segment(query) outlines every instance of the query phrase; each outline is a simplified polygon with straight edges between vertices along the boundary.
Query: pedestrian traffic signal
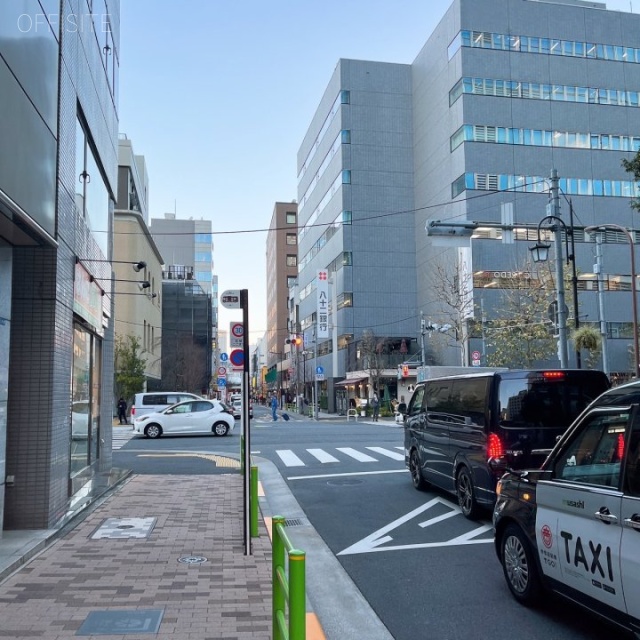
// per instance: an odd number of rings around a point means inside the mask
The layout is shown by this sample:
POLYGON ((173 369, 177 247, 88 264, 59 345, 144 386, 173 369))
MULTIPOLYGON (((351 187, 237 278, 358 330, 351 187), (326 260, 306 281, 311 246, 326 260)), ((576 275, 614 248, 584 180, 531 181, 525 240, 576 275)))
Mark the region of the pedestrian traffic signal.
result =
POLYGON ((406 377, 405 378, 409 376, 409 366, 407 365, 402 365, 402 377, 406 377))

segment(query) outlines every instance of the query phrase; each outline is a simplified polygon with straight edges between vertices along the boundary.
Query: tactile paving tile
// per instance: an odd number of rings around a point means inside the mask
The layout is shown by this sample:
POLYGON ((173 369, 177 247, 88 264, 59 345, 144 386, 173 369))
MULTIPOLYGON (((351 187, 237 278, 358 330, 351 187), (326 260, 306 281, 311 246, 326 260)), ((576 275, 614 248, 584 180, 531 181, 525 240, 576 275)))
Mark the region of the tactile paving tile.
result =
POLYGON ((130 517, 128 518, 107 518, 93 533, 90 537, 92 539, 102 539, 107 538, 111 539, 140 538, 145 538, 149 536, 155 525, 157 518, 153 517, 140 518, 130 517))

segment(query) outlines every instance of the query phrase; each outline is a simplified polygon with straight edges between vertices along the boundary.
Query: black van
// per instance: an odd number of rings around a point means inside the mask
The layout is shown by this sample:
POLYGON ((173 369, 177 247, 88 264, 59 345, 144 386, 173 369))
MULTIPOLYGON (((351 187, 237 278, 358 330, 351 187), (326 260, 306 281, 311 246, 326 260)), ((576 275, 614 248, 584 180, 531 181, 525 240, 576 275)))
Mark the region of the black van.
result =
POLYGON ((533 468, 541 465, 558 438, 591 402, 611 386, 604 372, 589 370, 507 370, 498 372, 473 374, 432 379, 418 384, 408 405, 404 420, 405 461, 416 489, 423 489, 432 484, 456 494, 463 514, 470 519, 476 517, 481 507, 492 507, 496 499, 495 490, 497 481, 507 469, 533 468))

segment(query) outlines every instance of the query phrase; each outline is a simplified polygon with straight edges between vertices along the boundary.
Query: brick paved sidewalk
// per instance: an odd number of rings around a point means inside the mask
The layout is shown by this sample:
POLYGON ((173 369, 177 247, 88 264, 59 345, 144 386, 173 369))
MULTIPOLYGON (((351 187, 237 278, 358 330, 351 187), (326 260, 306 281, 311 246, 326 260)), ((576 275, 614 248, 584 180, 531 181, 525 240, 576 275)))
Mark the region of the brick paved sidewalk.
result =
POLYGON ((0 584, 0 638, 62 640, 98 632, 106 640, 146 640, 152 635, 159 640, 257 640, 271 638, 271 542, 260 518, 260 537, 252 539, 253 555, 244 556, 243 527, 243 480, 240 474, 195 476, 133 476, 71 531, 53 543, 17 572, 0 584), (116 519, 110 528, 102 526, 107 518, 116 519), (91 538, 96 534, 114 537, 91 538), (193 563, 204 556, 205 562, 193 563))

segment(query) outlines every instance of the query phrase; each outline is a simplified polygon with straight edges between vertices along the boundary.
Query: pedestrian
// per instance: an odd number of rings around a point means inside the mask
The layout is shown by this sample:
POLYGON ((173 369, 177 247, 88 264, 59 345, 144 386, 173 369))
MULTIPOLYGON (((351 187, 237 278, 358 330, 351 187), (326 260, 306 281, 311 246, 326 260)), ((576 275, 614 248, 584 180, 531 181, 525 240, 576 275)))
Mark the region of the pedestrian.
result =
POLYGON ((117 404, 118 417, 121 424, 127 424, 127 419, 126 415, 127 409, 127 403, 121 396, 117 404))
POLYGON ((379 400, 377 395, 378 394, 374 392, 371 402, 371 404, 373 412, 373 421, 378 421, 379 411, 379 400))
POLYGON ((278 420, 277 411, 278 405, 278 401, 276 396, 275 393, 272 397, 271 402, 272 418, 273 422, 278 420))

